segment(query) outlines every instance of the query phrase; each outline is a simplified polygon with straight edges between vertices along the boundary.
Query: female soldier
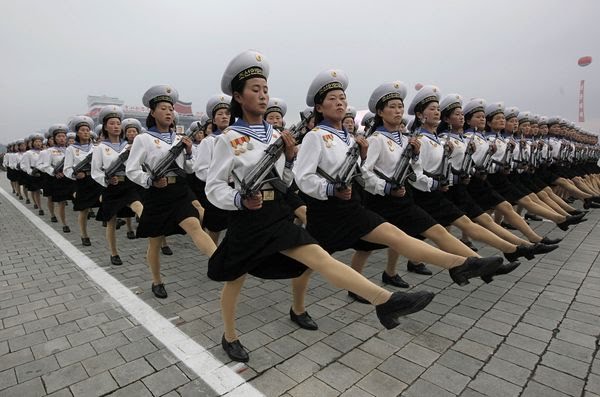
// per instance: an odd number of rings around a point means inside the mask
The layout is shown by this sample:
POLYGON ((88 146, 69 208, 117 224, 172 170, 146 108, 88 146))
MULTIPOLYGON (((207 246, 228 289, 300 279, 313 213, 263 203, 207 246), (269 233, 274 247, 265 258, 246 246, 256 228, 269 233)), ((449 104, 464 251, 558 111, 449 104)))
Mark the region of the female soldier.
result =
POLYGON ((48 176, 48 182, 49 192, 52 201, 49 200, 49 209, 52 216, 54 204, 58 202, 58 215, 63 226, 62 228, 64 233, 70 233, 70 228, 66 225, 65 210, 66 201, 72 198, 73 188, 71 180, 65 177, 63 170, 60 164, 64 159, 66 148, 66 134, 69 128, 64 124, 54 124, 49 128, 48 132, 52 135, 55 145, 40 155, 40 170, 44 171, 48 176))
MULTIPOLYGON (((368 139, 368 153, 363 167, 365 174, 365 206, 411 236, 429 238, 442 250, 464 256, 479 256, 453 236, 422 209, 415 204, 412 197, 412 189, 404 184, 406 180, 399 184, 393 180, 393 176, 403 159, 407 175, 412 172, 415 178, 427 178, 423 174, 418 158, 420 145, 419 141, 413 137, 408 138, 399 131, 403 125, 404 100, 407 90, 402 82, 395 82, 383 84, 374 90, 369 100, 369 110, 374 113, 374 132, 368 139)), ((382 276, 382 282, 406 289, 409 285, 396 272, 397 254, 389 250, 387 267, 382 276)), ((361 273, 369 252, 359 250, 355 253, 352 263, 354 269, 361 273)), ((364 303, 363 299, 357 298, 360 302, 364 303)))
POLYGON ((90 131, 94 128, 93 120, 87 116, 77 116, 70 121, 71 130, 76 131, 75 143, 66 148, 64 170, 65 176, 75 181, 75 186, 74 211, 79 211, 78 220, 81 236, 82 245, 86 246, 90 246, 91 242, 87 232, 88 211, 92 208, 100 207, 99 199, 104 187, 97 184, 91 176, 91 157, 88 159, 93 153, 94 146, 90 138, 90 131), (75 173, 73 168, 78 166, 84 160, 89 161, 89 165, 84 167, 75 173))
POLYGON ((147 189, 143 210, 141 214, 137 230, 137 237, 148 237, 147 260, 151 270, 153 282, 151 288, 155 296, 162 299, 168 296, 161 278, 160 269, 160 248, 165 236, 176 234, 189 234, 197 247, 207 256, 211 256, 215 249, 215 244, 202 229, 198 218, 199 212, 192 203, 195 199, 185 179, 185 175, 192 172, 192 143, 189 138, 176 135, 172 128, 174 117, 173 106, 178 97, 177 91, 168 85, 158 85, 150 88, 143 96, 143 104, 150 109, 146 122, 148 129, 146 133, 140 135, 134 140, 126 168, 127 177, 137 184, 147 189), (168 164, 169 168, 165 175, 155 175, 156 167, 169 153, 170 149, 177 145, 186 147, 173 161, 168 164))
POLYGON ((487 170, 487 179, 497 192, 512 204, 518 204, 525 208, 530 212, 551 220, 557 224, 563 230, 567 230, 569 226, 581 222, 584 214, 572 216, 567 216, 561 215, 538 204, 529 197, 527 192, 521 190, 512 183, 507 176, 507 149, 516 145, 511 139, 506 139, 501 136, 501 132, 506 128, 506 118, 504 112, 504 105, 501 103, 491 103, 485 108, 486 130, 486 138, 491 144, 495 145, 496 150, 491 157, 491 164, 487 170))
MULTIPOLYGON (((233 96, 231 114, 239 119, 217 138, 213 160, 210 166, 206 188, 207 196, 213 204, 231 212, 226 236, 209 262, 208 274, 211 279, 225 282, 221 297, 221 307, 225 330, 222 340, 222 346, 232 360, 248 361, 248 354, 239 341, 235 329, 235 311, 238 297, 247 273, 264 278, 292 278, 300 276, 308 267, 322 273, 327 280, 334 285, 348 289, 366 297, 375 305, 379 320, 387 328, 398 326, 398 317, 421 310, 431 301, 433 294, 425 292, 391 294, 329 256, 304 229, 289 221, 289 211, 283 203, 282 193, 273 186, 281 185, 273 179, 257 192, 248 193, 240 183, 263 157, 263 151, 278 139, 279 134, 263 120, 269 97, 267 81, 269 67, 263 55, 255 51, 248 50, 235 57, 226 68, 221 85, 222 91, 233 96), (229 185, 230 176, 234 176, 235 188, 229 185)), ((281 136, 285 154, 277 159, 272 174, 289 186, 292 180, 292 172, 295 144, 293 137, 285 131, 281 136)), ((298 317, 306 317, 308 313, 297 313, 292 308, 289 313, 293 321, 298 321, 298 317)))
POLYGON ((34 134, 31 138, 32 144, 32 148, 24 154, 21 163, 21 169, 27 174, 28 184, 27 188, 31 193, 34 204, 34 209, 38 209, 38 215, 45 215, 41 207, 41 202, 40 191, 42 184, 42 175, 38 168, 38 165, 44 137, 40 134, 34 134))
POLYGON ((230 107, 231 97, 227 95, 221 94, 210 98, 206 106, 206 114, 212 121, 211 133, 204 138, 199 144, 195 158, 193 168, 195 177, 199 180, 199 199, 201 204, 204 209, 204 214, 202 218, 202 226, 207 232, 216 245, 218 242, 220 233, 227 228, 227 221, 228 213, 215 206, 207 199, 205 189, 208 171, 213 157, 214 147, 217 138, 230 123, 230 107))
POLYGON ((92 178, 100 185, 105 188, 102 194, 101 205, 96 218, 99 221, 106 222, 106 239, 111 252, 110 257, 111 264, 118 266, 124 264, 118 254, 116 236, 116 223, 117 217, 129 217, 142 214, 143 208, 140 196, 135 185, 126 177, 123 164, 110 176, 105 172, 119 160, 119 156, 131 148, 128 142, 123 139, 124 133, 121 128, 121 122, 124 113, 120 107, 113 105, 109 105, 102 108, 99 115, 99 120, 102 124, 102 142, 95 147, 93 153, 91 171, 92 178))

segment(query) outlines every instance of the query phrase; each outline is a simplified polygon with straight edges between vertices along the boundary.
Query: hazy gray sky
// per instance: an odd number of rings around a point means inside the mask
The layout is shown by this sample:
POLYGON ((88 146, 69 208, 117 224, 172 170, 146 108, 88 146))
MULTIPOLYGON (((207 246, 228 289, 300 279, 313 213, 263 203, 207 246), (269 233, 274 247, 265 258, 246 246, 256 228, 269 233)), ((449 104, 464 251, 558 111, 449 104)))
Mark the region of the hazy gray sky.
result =
POLYGON ((415 83, 437 84, 444 93, 458 93, 467 98, 478 96, 547 115, 558 114, 576 121, 579 81, 586 79, 586 126, 600 131, 600 2, 593 0, 506 1, 498 2, 476 0, 382 1, 295 1, 255 0, 251 1, 115 0, 92 1, 76 0, 20 0, 4 2, 2 9, 0 52, 2 56, 0 84, 3 94, 0 98, 0 143, 15 139, 87 111, 86 95, 118 96, 131 106, 140 106, 143 93, 153 84, 171 84, 179 91, 181 100, 192 101, 194 111, 203 111, 207 98, 219 92, 223 69, 232 57, 250 47, 264 52, 271 65, 270 94, 288 101, 289 120, 296 120, 298 111, 304 109, 307 88, 315 75, 323 69, 334 67, 345 70, 349 76, 349 103, 359 109, 365 108, 372 89, 384 82, 402 79, 410 88, 408 101, 413 96, 415 83), (586 68, 577 67, 577 59, 585 54, 594 57, 594 62, 586 68))

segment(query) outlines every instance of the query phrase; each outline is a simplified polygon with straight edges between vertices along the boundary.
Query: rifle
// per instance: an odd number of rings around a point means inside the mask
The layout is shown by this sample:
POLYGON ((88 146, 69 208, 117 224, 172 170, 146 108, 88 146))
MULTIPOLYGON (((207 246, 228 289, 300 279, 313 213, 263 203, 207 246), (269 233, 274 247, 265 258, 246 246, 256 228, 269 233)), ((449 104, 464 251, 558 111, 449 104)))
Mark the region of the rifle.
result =
MULTIPOLYGON (((376 169, 372 169, 376 175, 387 182, 390 183, 392 190, 396 190, 404 186, 407 179, 413 182, 416 180, 416 176, 412 170, 410 162, 413 156, 414 150, 413 144, 407 143, 407 145, 404 149, 395 171, 391 178, 376 169)), ((416 135, 416 131, 414 131, 409 134, 408 138, 409 140, 416 135)))
POLYGON ((81 161, 75 166, 73 168, 73 174, 75 175, 80 172, 89 172, 91 169, 91 163, 92 159, 93 151, 89 151, 91 152, 81 161))
POLYGON ((56 175, 63 172, 64 164, 64 157, 63 157, 58 164, 54 167, 53 172, 54 175, 56 175))
POLYGON ((110 165, 105 171, 105 178, 107 181, 113 177, 119 172, 124 170, 124 165, 128 158, 130 153, 130 149, 128 149, 120 154, 110 165))
POLYGON ((503 167, 504 172, 506 172, 510 171, 511 166, 510 161, 511 161, 515 146, 515 142, 512 142, 512 137, 509 137, 509 139, 507 142, 507 147, 505 151, 504 155, 499 165, 503 167))
MULTIPOLYGON (((254 196, 261 188, 265 183, 269 182, 276 189, 281 192, 287 191, 287 186, 281 181, 277 175, 273 175, 274 168, 276 163, 284 151, 285 145, 282 137, 279 137, 264 150, 264 155, 252 170, 241 180, 233 171, 232 174, 240 186, 240 193, 242 198, 246 198, 254 196)), ((305 134, 301 134, 306 128, 308 121, 312 116, 312 113, 307 116, 301 115, 301 120, 290 128, 289 131, 296 140, 300 143, 305 134)))
MULTIPOLYGON (((173 168, 173 163, 182 152, 185 148, 185 143, 181 140, 168 151, 160 160, 156 167, 150 172, 151 176, 150 177, 152 181, 165 177, 168 172, 179 169, 176 164, 173 168)), ((189 129, 185 132, 184 136, 191 138, 193 132, 189 129)))
POLYGON ((472 156, 475 150, 473 141, 475 134, 474 132, 466 146, 466 150, 463 159, 459 172, 459 176, 468 178, 471 174, 471 170, 473 169, 473 161, 472 156))
MULTIPOLYGON (((355 141, 346 154, 344 161, 340 167, 336 177, 330 175, 319 167, 317 167, 317 173, 331 183, 335 185, 338 190, 344 190, 350 187, 353 179, 361 174, 359 169, 355 171, 357 167, 357 161, 360 155, 360 145, 355 141)), ((368 131, 366 131, 364 137, 368 138, 373 132, 372 124, 368 131)), ((359 184, 364 185, 364 181, 356 180, 359 184)))

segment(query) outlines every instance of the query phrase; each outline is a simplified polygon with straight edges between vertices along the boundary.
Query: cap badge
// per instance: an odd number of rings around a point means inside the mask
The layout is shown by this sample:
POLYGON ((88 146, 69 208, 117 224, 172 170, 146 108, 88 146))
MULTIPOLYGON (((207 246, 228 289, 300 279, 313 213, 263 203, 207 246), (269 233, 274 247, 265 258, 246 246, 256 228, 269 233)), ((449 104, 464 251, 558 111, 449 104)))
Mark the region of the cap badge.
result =
POLYGON ((260 54, 256 54, 255 59, 256 57, 256 61, 261 62, 262 60, 262 58, 260 54))

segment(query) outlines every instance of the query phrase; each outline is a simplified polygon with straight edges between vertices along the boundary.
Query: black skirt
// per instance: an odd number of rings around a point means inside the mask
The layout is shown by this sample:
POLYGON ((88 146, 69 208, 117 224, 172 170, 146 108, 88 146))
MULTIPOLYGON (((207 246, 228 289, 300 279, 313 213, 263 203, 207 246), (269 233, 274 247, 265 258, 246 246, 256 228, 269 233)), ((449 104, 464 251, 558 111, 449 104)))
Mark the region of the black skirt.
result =
POLYGON ((469 193, 468 190, 467 185, 463 184, 459 184, 457 185, 451 186, 446 194, 446 197, 457 206, 460 210, 466 214, 466 216, 472 220, 482 215, 484 211, 469 193))
POLYGON ((490 183, 484 178, 474 176, 470 178, 470 183, 467 185, 467 189, 470 195, 481 208, 485 211, 492 209, 501 203, 506 201, 504 197, 494 190, 490 183))
POLYGON ((196 196, 205 210, 202 222, 202 227, 212 232, 218 232, 227 229, 228 223, 229 212, 221 209, 213 205, 208 199, 205 192, 206 183, 204 181, 197 179, 198 180, 196 196))
POLYGON ((15 170, 9 167, 7 167, 7 178, 12 182, 16 182, 17 180, 17 175, 15 170))
POLYGON ((519 174, 518 178, 521 184, 522 184, 534 193, 538 193, 544 189, 547 185, 535 174, 537 173, 531 173, 526 172, 519 174))
POLYGON ((275 191, 275 198, 271 201, 263 201, 262 209, 256 210, 229 211, 228 228, 224 238, 208 262, 208 277, 216 281, 232 281, 247 273, 265 279, 282 279, 299 277, 307 268, 305 265, 282 254, 281 251, 309 244, 317 244, 316 240, 310 236, 306 230, 289 221, 289 210, 279 193, 275 191))
POLYGON ((42 186, 42 174, 38 173, 40 172, 35 172, 35 176, 26 174, 26 182, 25 186, 27 190, 31 192, 35 192, 40 190, 42 186))
POLYGON ((129 205, 136 201, 141 201, 141 198, 138 193, 135 184, 125 177, 125 180, 115 185, 109 185, 102 191, 100 208, 96 216, 96 220, 106 222, 110 221, 115 216, 124 218, 136 216, 129 206, 129 205))
POLYGON ((284 199, 290 208, 292 212, 301 207, 306 205, 304 201, 300 197, 298 193, 298 188, 294 181, 288 189, 285 195, 284 194, 284 199))
POLYGON ((83 179, 77 179, 75 182, 75 197, 73 201, 74 205, 74 211, 79 211, 90 208, 95 208, 100 207, 100 203, 99 199, 104 189, 104 187, 96 182, 90 175, 86 175, 83 179))
POLYGON ((351 248, 367 251, 384 248, 384 245, 371 243, 360 239, 385 222, 384 218, 372 211, 362 206, 359 192, 353 188, 351 200, 341 200, 335 197, 331 197, 327 200, 317 200, 301 192, 299 197, 307 204, 307 222, 306 229, 319 243, 327 252, 331 253, 351 248))
POLYGON ((52 200, 55 202, 61 202, 73 199, 74 187, 74 181, 66 177, 58 178, 54 177, 50 177, 50 181, 49 184, 51 187, 52 200))
POLYGON ((43 196, 46 197, 52 197, 52 186, 53 188, 52 180, 56 178, 54 178, 46 173, 42 173, 42 184, 43 196))
POLYGON ((488 175, 487 179, 496 191, 504 197, 509 203, 514 204, 520 199, 526 196, 528 193, 522 191, 514 184, 510 181, 507 175, 501 172, 496 173, 488 175))
POLYGON ((445 227, 450 225, 459 218, 466 214, 462 211, 449 200, 444 193, 440 191, 428 192, 424 192, 414 188, 414 197, 415 203, 430 215, 440 224, 445 227))
POLYGON ((177 234, 186 234, 184 230, 178 224, 189 217, 199 218, 199 214, 197 209, 191 204, 195 199, 184 177, 176 177, 176 183, 170 184, 163 188, 150 187, 147 191, 144 200, 144 209, 140 218, 136 234, 138 238, 167 236, 177 234))
POLYGON ((27 178, 28 174, 24 171, 19 169, 15 171, 17 176, 17 183, 18 181, 19 185, 23 185, 25 186, 27 182, 27 178))
POLYGON ((555 185, 557 180, 558 180, 559 176, 552 171, 550 167, 544 166, 536 171, 536 173, 541 180, 548 185, 555 185))
POLYGON ((186 180, 193 194, 195 195, 196 199, 200 201, 204 208, 204 204, 202 204, 201 197, 203 194, 205 198, 205 196, 204 192, 205 182, 197 178, 195 173, 194 173, 186 175, 186 180))
POLYGON ((419 236, 427 230, 437 224, 437 221, 414 202, 410 186, 406 188, 406 195, 402 197, 384 196, 371 194, 365 191, 364 196, 365 207, 381 216, 388 222, 399 228, 407 234, 413 237, 419 236))

